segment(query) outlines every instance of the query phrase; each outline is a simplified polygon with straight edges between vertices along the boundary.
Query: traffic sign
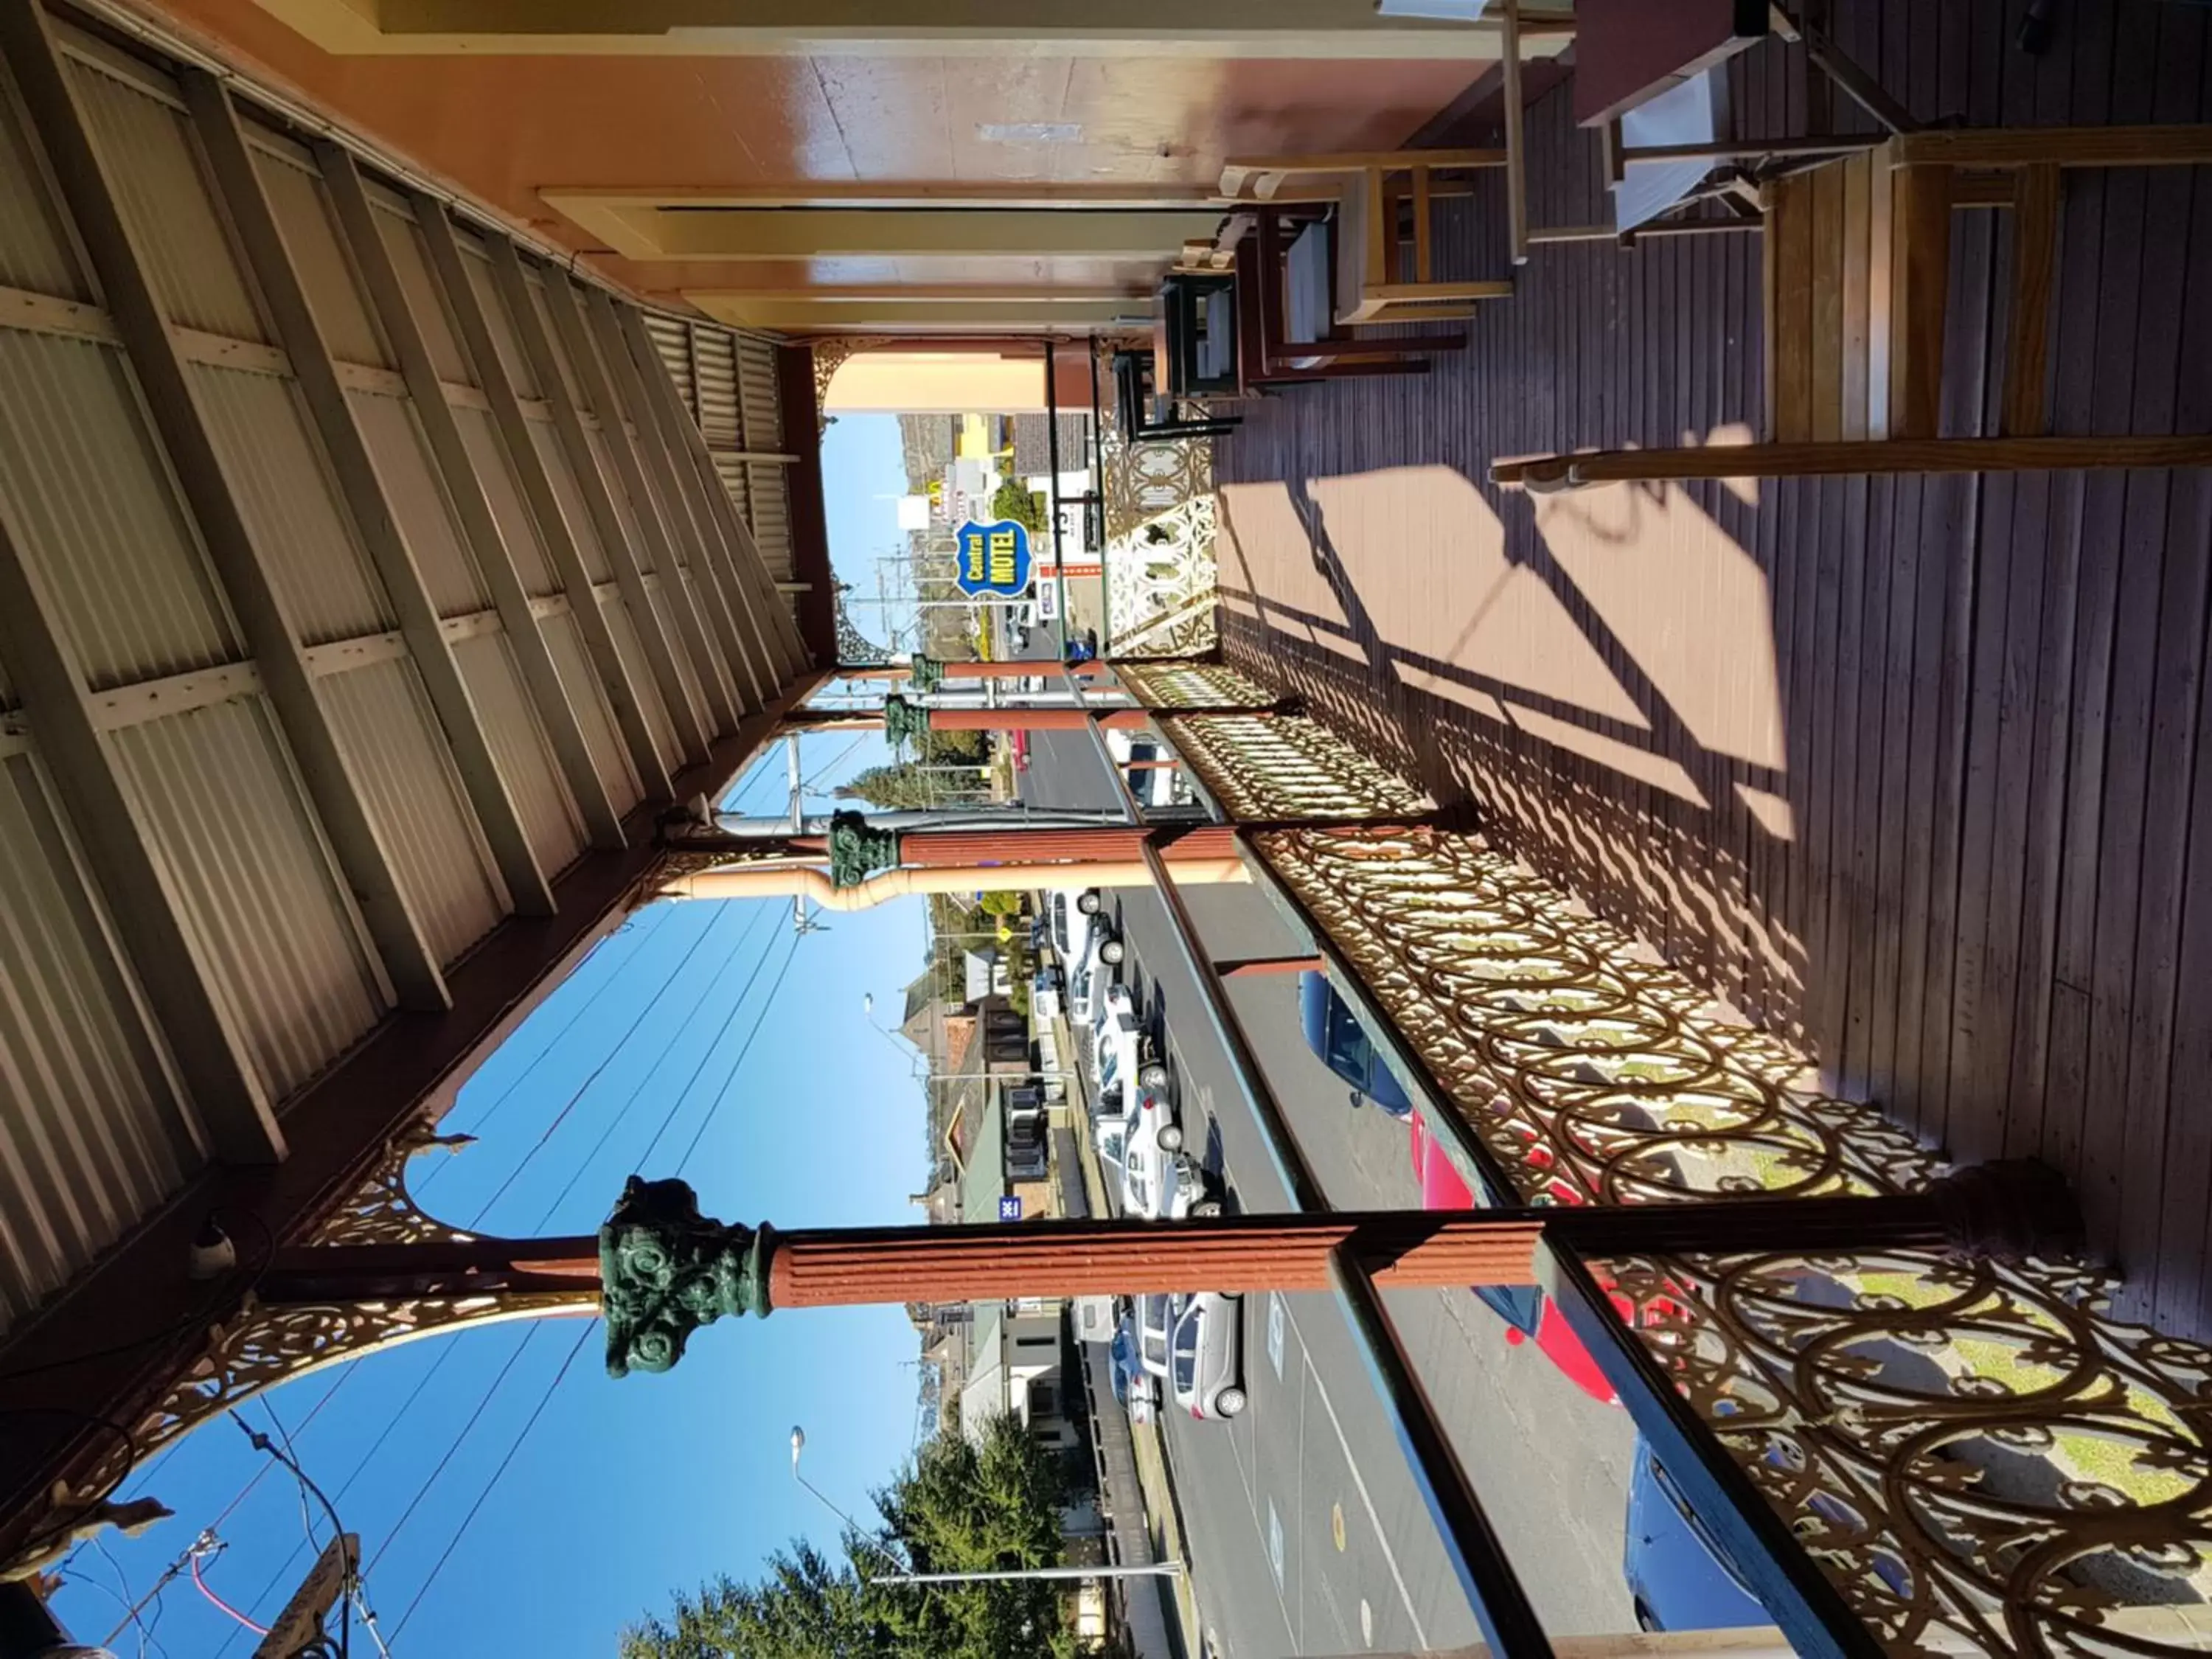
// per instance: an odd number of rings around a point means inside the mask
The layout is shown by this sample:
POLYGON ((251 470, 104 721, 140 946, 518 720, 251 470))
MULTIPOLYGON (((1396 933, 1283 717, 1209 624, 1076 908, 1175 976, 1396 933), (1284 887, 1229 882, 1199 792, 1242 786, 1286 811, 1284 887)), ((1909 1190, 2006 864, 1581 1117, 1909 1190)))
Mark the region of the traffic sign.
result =
POLYGON ((998 1205, 998 1219, 1002 1222, 1018 1222, 1023 1218, 1023 1200, 1019 1196, 1007 1195, 1000 1198, 998 1205))

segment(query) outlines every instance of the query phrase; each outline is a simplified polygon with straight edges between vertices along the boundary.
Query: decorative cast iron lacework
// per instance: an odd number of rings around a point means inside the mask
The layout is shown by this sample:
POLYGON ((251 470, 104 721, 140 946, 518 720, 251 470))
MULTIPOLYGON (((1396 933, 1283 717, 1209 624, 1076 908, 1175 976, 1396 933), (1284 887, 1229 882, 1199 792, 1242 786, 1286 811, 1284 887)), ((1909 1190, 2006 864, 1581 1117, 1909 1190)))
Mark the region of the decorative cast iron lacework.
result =
POLYGON ((1244 819, 1334 818, 1340 819, 1407 817, 1429 813, 1435 805, 1427 796, 1370 760, 1328 728, 1304 716, 1163 716, 1159 720, 1179 753, 1230 815, 1244 819))
POLYGON ((1107 588, 1107 630, 1115 654, 1154 656, 1196 655, 1212 651, 1218 641, 1215 554, 1216 502, 1211 493, 1188 499, 1110 539, 1103 555, 1107 588))
POLYGON ((1100 429, 1106 534, 1109 544, 1137 532, 1142 525, 1191 501, 1214 495, 1211 442, 1202 439, 1127 443, 1116 422, 1108 421, 1100 429))
POLYGON ((1887 1650, 2117 1656, 2206 1646, 2212 1626, 2212 1351, 2105 1316, 2105 1283, 2087 1272, 1895 1252, 1829 1256, 1661 1257, 1593 1264, 1620 1304, 1644 1310, 1638 1334, 1735 1459, 1887 1650))
MULTIPOLYGON (((2212 1610, 2212 1351, 2107 1317, 2108 1281, 2067 1264, 1955 1262, 1933 1253, 1888 1252, 1846 1256, 1661 1257, 1596 1265, 1623 1317, 1888 1650, 2129 1654, 2203 1643, 2212 1610)), ((1528 1202, 1656 1202, 1736 1194, 1809 1196, 1919 1190, 1943 1164, 1869 1109, 1811 1089, 1805 1060, 1779 1041, 1724 1019, 1683 976, 1641 957, 1632 942, 1471 839, 1427 831, 1354 837, 1306 831, 1266 832, 1255 841, 1449 1091, 1528 1202)))
POLYGON ((850 616, 846 596, 850 584, 835 584, 835 608, 838 664, 848 667, 885 665, 891 660, 891 652, 866 637, 850 616))
POLYGON ((1273 708, 1281 701, 1280 695, 1232 667, 1217 662, 1142 666, 1113 664, 1115 677, 1146 708, 1172 714, 1177 708, 1273 708))
MULTIPOLYGON (((131 1442, 113 1441, 78 1495, 107 1492, 163 1447, 261 1392, 323 1367, 351 1360, 414 1339, 519 1319, 597 1312, 599 1294, 596 1284, 569 1291, 270 1306, 248 1293, 234 1318, 210 1326, 201 1355, 141 1416, 129 1425, 131 1442)), ((434 1147, 457 1152, 471 1138, 438 1135, 432 1122, 404 1128, 355 1194, 318 1229, 311 1242, 323 1246, 465 1240, 476 1237, 430 1217, 407 1192, 406 1169, 415 1155, 434 1147)))

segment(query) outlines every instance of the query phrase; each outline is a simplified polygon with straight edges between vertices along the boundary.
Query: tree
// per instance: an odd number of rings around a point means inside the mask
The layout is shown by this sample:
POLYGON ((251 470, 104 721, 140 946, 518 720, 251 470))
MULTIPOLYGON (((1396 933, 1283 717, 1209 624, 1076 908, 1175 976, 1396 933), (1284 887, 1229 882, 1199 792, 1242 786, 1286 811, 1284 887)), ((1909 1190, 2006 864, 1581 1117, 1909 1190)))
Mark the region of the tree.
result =
POLYGON ((1010 478, 1000 484, 993 496, 991 510, 995 519, 1011 520, 1033 532, 1041 532, 1046 528, 1048 507, 1045 498, 1036 494, 1018 481, 1010 478))
POLYGON ((902 762, 866 768, 835 791, 840 799, 858 799, 884 809, 921 809, 934 805, 932 776, 915 763, 902 762))
POLYGON ((669 1617, 651 1616, 623 1633, 619 1659, 1033 1659, 1041 1655, 1073 1656, 1079 1649, 1061 1621, 1059 1589, 1050 1582, 1016 1581, 976 1584, 892 1585, 866 1581, 890 1571, 975 1571, 1059 1565, 1062 1553, 1059 1507, 1065 1492, 1060 1463, 1011 1415, 990 1420, 975 1442, 955 1431, 939 1436, 887 1487, 872 1494, 877 1525, 845 1533, 843 1562, 833 1562, 799 1539, 769 1559, 764 1577, 750 1584, 720 1577, 692 1595, 678 1592, 669 1617))

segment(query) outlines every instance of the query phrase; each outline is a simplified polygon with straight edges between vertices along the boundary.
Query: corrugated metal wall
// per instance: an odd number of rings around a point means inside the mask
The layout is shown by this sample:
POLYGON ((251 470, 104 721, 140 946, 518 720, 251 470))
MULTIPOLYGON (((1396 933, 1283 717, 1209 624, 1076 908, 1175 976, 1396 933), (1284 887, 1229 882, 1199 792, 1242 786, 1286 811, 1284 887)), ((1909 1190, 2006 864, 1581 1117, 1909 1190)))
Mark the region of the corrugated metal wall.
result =
POLYGON ((662 364, 702 432, 724 488, 749 528, 774 580, 793 580, 786 462, 748 458, 788 455, 782 426, 776 342, 769 338, 714 324, 647 313, 647 326, 662 364))
POLYGON ((131 974, 113 947, 100 900, 86 879, 35 757, 21 752, 0 761, 0 1102, 7 1108, 7 1133, 0 1136, 0 1326, 28 1310, 167 1195, 205 1153, 204 1131, 169 1066, 161 1039, 143 1014, 131 974))
POLYGON ((283 130, 240 88, 185 87, 173 68, 53 23, 40 75, 0 80, 0 569, 31 601, 0 618, 0 1330, 80 1271, 222 1147, 267 1146, 264 1104, 283 1109, 389 1015, 398 999, 434 1008, 443 975, 552 875, 641 832, 617 823, 683 765, 681 743, 653 672, 654 651, 695 696, 732 670, 678 606, 723 592, 689 540, 708 498, 696 471, 661 463, 655 422, 592 408, 542 284, 568 278, 524 262, 569 397, 595 426, 589 478, 576 474, 496 276, 486 231, 367 173, 368 214, 326 141, 283 130), (587 489, 617 521, 626 558, 647 571, 657 630, 648 641, 622 595, 587 489), (119 220, 127 237, 94 283, 69 222, 83 212, 119 220), (88 143, 97 173, 49 169, 39 149, 88 143), (118 282, 149 292, 161 324, 102 298, 118 282), (82 801, 115 802, 92 837, 71 815, 82 801), (479 375, 470 343, 488 340, 505 374, 479 375), (144 954, 148 938, 181 939, 187 962, 144 954), (635 500, 611 445, 638 447, 635 500), (175 1009, 214 1007, 181 1041, 175 1009), (140 926, 148 894, 169 932, 140 926), (118 881, 142 902, 110 907, 118 881))

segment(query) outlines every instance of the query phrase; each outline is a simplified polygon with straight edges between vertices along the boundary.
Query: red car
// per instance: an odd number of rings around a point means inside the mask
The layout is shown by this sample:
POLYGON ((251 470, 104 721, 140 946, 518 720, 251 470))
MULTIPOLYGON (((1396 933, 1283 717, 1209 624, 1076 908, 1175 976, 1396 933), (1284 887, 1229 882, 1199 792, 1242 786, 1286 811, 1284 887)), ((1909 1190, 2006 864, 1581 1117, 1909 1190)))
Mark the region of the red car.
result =
POLYGON ((1018 728, 1008 734, 1008 742, 1013 766, 1018 770, 1026 770, 1030 763, 1030 747, 1027 732, 1018 728))
MULTIPOLYGON (((1531 1339, 1553 1364, 1580 1389, 1603 1404, 1620 1405, 1617 1394, 1563 1314, 1539 1286, 1473 1286, 1474 1293, 1505 1322, 1507 1345, 1516 1346, 1531 1339)), ((1466 1210, 1481 1207, 1441 1147, 1433 1141, 1418 1112, 1408 1119, 1412 1163, 1425 1210, 1466 1210)), ((1625 1323, 1650 1323, 1680 1310, 1662 1298, 1640 1308, 1610 1282, 1600 1279, 1625 1323)))

